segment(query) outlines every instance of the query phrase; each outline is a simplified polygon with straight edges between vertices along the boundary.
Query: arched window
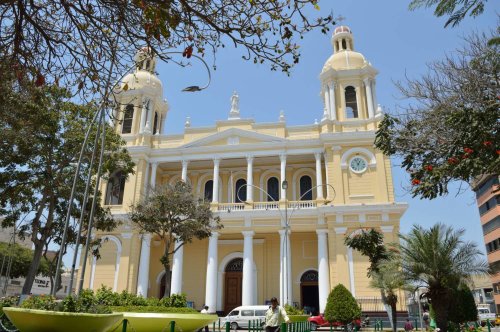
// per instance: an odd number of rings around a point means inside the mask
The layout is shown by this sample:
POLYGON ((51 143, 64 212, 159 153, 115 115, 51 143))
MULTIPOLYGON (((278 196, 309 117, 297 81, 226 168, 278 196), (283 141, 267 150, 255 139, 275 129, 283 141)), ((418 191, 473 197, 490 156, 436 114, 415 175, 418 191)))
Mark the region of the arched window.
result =
POLYGON ((213 200, 213 180, 210 180, 206 182, 204 188, 204 199, 207 201, 212 202, 213 200))
POLYGON ((276 177, 272 177, 268 179, 267 184, 267 190, 268 194, 267 201, 278 201, 279 199, 279 182, 277 178, 276 177))
POLYGON ((243 259, 241 258, 236 258, 232 260, 226 265, 225 272, 242 272, 243 270, 243 259))
POLYGON ((236 181, 235 190, 234 203, 239 203, 243 202, 247 200, 246 185, 246 180, 244 179, 239 179, 236 181))
POLYGON ((107 186, 105 200, 105 205, 120 205, 123 203, 123 199, 125 183, 126 178, 124 173, 121 171, 116 172, 108 181, 107 186))
POLYGON ((153 130, 153 134, 156 134, 157 133, 158 125, 158 115, 155 111, 154 119, 153 130))
POLYGON ((344 39, 342 39, 342 49, 344 50, 348 49, 347 48, 346 40, 344 39))
POLYGON ((311 200, 313 199, 312 194, 312 181, 310 176, 306 175, 305 175, 300 178, 300 200, 311 200))
POLYGON ((350 86, 349 86, 345 88, 345 92, 346 114, 346 118, 358 118, 358 110, 356 96, 356 91, 354 87, 350 86))
POLYGON ((128 104, 125 109, 124 116, 122 124, 122 134, 127 134, 131 133, 133 119, 134 111, 134 107, 132 104, 128 104))

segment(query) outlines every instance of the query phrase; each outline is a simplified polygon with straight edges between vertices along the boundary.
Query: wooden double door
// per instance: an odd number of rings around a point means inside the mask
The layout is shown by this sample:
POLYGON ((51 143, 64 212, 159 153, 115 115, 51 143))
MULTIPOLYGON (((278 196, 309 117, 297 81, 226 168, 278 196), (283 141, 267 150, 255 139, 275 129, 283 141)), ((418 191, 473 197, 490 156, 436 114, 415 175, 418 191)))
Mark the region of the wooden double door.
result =
POLYGON ((242 297, 242 272, 238 271, 225 272, 225 276, 224 307, 224 313, 227 314, 233 309, 241 305, 242 297))

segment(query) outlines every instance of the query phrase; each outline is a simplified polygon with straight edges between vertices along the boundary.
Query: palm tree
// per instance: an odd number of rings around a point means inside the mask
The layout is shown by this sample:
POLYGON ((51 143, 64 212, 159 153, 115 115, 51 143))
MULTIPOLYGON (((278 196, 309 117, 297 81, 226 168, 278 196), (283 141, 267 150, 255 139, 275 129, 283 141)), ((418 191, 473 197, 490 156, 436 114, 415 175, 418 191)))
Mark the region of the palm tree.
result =
POLYGON ((455 230, 451 227, 438 223, 429 229, 425 229, 415 224, 407 235, 400 235, 401 243, 400 250, 402 270, 408 281, 427 288, 427 295, 435 311, 436 323, 442 332, 446 332, 447 328, 449 304, 452 298, 453 291, 457 289, 461 282, 470 283, 473 274, 488 274, 488 263, 482 258, 482 254, 475 243, 462 241, 462 237, 464 233, 463 229, 455 230))
POLYGON ((370 287, 380 290, 385 303, 391 308, 392 316, 392 320, 391 325, 394 332, 397 332, 397 312, 398 294, 400 290, 412 290, 403 274, 401 272, 401 260, 397 257, 392 257, 392 259, 385 260, 379 264, 376 272, 372 272, 372 277, 370 281, 370 287))

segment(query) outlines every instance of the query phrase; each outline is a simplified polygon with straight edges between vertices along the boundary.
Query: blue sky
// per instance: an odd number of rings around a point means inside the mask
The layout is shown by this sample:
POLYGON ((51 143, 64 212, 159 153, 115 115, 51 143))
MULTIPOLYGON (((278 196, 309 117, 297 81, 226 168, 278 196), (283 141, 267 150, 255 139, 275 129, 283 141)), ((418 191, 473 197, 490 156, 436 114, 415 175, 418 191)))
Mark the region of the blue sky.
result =
MULTIPOLYGON (((258 122, 277 122, 280 110, 284 110, 288 125, 309 124, 322 117, 322 103, 319 95, 320 89, 319 74, 325 61, 333 53, 330 42, 331 32, 325 35, 318 32, 307 34, 301 45, 302 56, 299 65, 294 68, 290 77, 280 72, 271 72, 267 65, 256 65, 241 60, 242 50, 228 46, 217 54, 217 70, 212 72, 212 84, 207 90, 191 94, 179 92, 186 86, 195 84, 200 85, 206 83, 206 73, 202 65, 193 60, 193 67, 179 68, 172 64, 161 63, 157 68, 164 85, 164 93, 171 107, 163 128, 166 134, 182 133, 186 116, 190 116, 193 127, 214 125, 215 121, 227 118, 230 108, 230 96, 234 90, 239 93, 241 116, 254 118, 258 122)), ((334 17, 341 15, 346 19, 341 23, 350 27, 354 35, 355 49, 363 54, 379 71, 377 79, 377 100, 388 111, 394 110, 397 104, 403 102, 393 82, 406 76, 417 77, 426 71, 426 64, 459 47, 462 43, 461 37, 473 30, 484 31, 496 27, 500 10, 499 1, 489 1, 484 14, 476 18, 466 18, 458 28, 444 28, 445 18, 435 18, 430 9, 421 9, 411 12, 407 8, 409 0, 352 0, 344 1, 322 0, 319 4, 321 14, 334 13, 334 17)), ((466 239, 477 242, 484 250, 478 212, 473 193, 463 184, 464 193, 457 196, 458 185, 451 188, 449 196, 430 201, 411 198, 404 189, 408 182, 408 177, 393 160, 393 172, 397 201, 409 202, 409 208, 401 221, 401 230, 406 233, 414 223, 428 226, 441 222, 466 229, 466 239)))

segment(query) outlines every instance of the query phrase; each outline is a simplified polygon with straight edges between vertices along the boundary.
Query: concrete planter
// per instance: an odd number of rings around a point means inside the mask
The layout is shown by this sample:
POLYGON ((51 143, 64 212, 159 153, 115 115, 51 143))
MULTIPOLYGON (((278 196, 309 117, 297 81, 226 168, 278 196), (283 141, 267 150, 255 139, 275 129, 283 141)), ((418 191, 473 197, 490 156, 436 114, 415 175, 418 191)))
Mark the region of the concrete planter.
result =
POLYGON ((20 332, 65 332, 69 331, 76 332, 104 332, 113 328, 121 322, 123 318, 123 314, 119 313, 107 314, 98 314, 76 313, 50 311, 18 308, 13 307, 4 307, 3 310, 9 319, 20 332))
POLYGON ((218 320, 218 316, 196 313, 190 314, 176 313, 147 313, 127 312, 123 312, 123 318, 129 320, 129 327, 131 331, 143 332, 170 331, 170 322, 175 320, 175 330, 185 332, 195 331, 218 320))

